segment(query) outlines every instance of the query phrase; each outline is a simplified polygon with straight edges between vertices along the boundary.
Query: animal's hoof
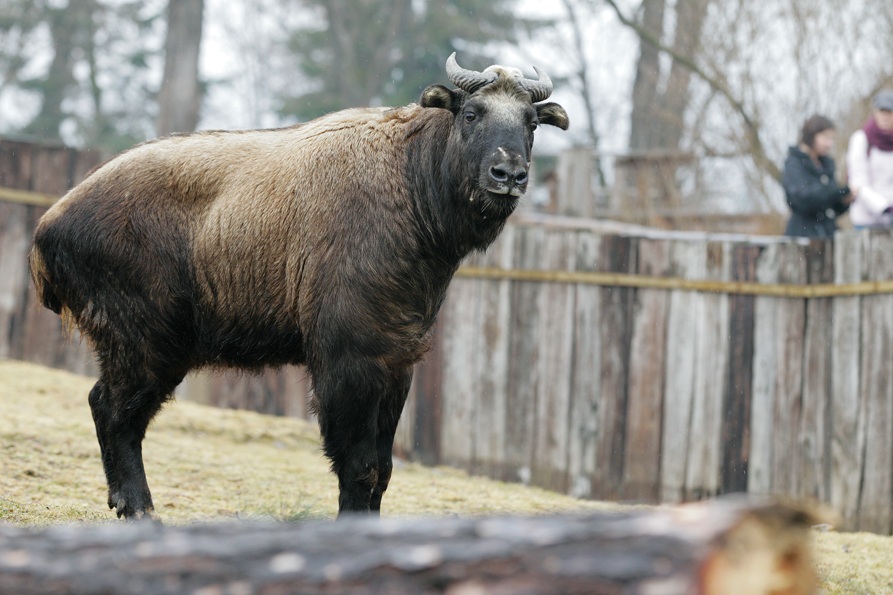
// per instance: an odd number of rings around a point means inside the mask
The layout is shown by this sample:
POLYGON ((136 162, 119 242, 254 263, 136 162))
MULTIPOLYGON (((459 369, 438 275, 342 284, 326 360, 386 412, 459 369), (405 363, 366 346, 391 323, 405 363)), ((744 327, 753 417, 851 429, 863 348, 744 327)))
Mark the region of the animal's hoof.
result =
POLYGON ((142 507, 135 509, 129 505, 124 497, 118 497, 114 504, 109 506, 114 509, 118 518, 124 518, 129 521, 149 521, 159 523, 161 522, 154 510, 153 506, 142 507))
POLYGON ((119 518, 127 514, 126 503, 125 499, 121 498, 115 502, 113 508, 115 509, 116 515, 119 518))

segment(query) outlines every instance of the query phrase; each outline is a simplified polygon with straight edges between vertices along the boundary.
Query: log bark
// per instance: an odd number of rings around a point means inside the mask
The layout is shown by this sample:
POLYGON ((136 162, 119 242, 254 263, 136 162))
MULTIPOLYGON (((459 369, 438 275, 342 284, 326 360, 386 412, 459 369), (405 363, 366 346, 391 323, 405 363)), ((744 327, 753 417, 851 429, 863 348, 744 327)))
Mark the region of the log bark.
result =
POLYGON ((797 594, 814 592, 815 582, 809 543, 809 525, 818 520, 805 509, 774 503, 726 499, 678 507, 573 516, 413 519, 350 518, 341 522, 271 523, 232 523, 169 527, 151 524, 119 524, 31 529, 0 525, 0 593, 332 593, 625 593, 758 593, 797 594))

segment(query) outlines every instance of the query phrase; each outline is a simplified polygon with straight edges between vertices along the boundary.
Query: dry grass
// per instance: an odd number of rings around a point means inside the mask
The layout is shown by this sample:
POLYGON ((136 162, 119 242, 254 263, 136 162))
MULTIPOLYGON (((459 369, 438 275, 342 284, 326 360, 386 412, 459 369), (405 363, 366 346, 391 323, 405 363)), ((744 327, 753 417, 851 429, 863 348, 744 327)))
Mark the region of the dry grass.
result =
MULTIPOLYGON (((334 516, 337 510, 337 482, 321 452, 317 428, 303 421, 206 407, 184 401, 168 405, 155 419, 144 442, 145 464, 157 511, 164 521, 174 523, 237 517, 270 516, 281 519, 334 516)), ((106 490, 87 397, 94 380, 30 364, 0 360, 0 397, 5 415, 0 416, 0 448, 3 454, 0 476, 0 519, 21 524, 38 524, 115 518, 105 505, 106 490)), ((530 513, 607 507, 611 505, 577 500, 547 491, 476 478, 450 468, 426 468, 412 463, 399 463, 385 499, 385 513, 390 516, 505 513, 530 513)))
MULTIPOLYGON (((157 417, 144 442, 145 463, 157 511, 168 524, 232 518, 270 517, 285 520, 335 516, 338 488, 321 453, 317 428, 301 421, 204 407, 182 402, 169 407, 157 417)), ((86 396, 93 382, 89 379, 29 364, 0 359, 0 521, 24 525, 108 521, 115 517, 105 506, 106 489, 86 396)), ((617 507, 611 504, 581 501, 543 490, 488 480, 446 468, 426 468, 409 463, 398 465, 385 501, 385 515, 396 516, 514 513, 525 514, 617 507)), ((828 532, 815 534, 819 571, 826 593, 893 593, 893 538, 875 535, 828 532)))

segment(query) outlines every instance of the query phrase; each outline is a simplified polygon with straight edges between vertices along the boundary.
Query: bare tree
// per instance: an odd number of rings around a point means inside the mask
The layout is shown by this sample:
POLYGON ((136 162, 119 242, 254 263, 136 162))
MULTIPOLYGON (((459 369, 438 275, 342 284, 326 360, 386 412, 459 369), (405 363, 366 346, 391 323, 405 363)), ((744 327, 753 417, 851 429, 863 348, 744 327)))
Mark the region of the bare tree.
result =
POLYGON ((165 47, 165 64, 162 84, 158 97, 158 114, 156 122, 156 134, 162 135, 174 132, 186 132, 194 130, 198 122, 202 96, 202 87, 199 80, 199 54, 201 42, 204 0, 169 0, 167 12, 167 31, 165 47))
POLYGON ((760 125, 746 106, 744 100, 729 87, 722 73, 708 70, 698 65, 698 57, 686 53, 662 41, 660 37, 636 21, 626 16, 614 0, 604 0, 613 8, 621 23, 635 31, 643 43, 669 55, 679 66, 687 69, 725 99, 741 120, 745 131, 744 138, 752 158, 759 168, 778 180, 782 177, 778 165, 767 154, 760 133, 760 125))

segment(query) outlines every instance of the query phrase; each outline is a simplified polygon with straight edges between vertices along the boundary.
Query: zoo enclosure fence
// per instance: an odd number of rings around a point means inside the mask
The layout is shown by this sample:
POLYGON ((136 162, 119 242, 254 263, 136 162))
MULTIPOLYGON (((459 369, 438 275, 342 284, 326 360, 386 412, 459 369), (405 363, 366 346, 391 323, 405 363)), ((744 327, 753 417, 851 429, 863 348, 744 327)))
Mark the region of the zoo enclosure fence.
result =
MULTIPOLYGON (((434 331, 434 346, 418 370, 396 439, 399 453, 425 462, 449 464, 500 479, 521 481, 584 497, 649 502, 675 502, 734 492, 810 497, 829 504, 841 514, 844 528, 889 534, 893 528, 893 295, 893 234, 848 231, 831 242, 657 231, 586 220, 520 213, 486 254, 470 258, 454 280, 434 331)), ((47 205, 99 161, 98 155, 0 139, 0 357, 24 359, 85 374, 96 374, 87 347, 76 339, 65 342, 57 316, 37 306, 27 269, 27 252, 34 226, 47 205)), ((190 376, 179 395, 217 405, 309 418, 309 383, 302 369, 288 369, 261 375, 201 374, 190 376)))

